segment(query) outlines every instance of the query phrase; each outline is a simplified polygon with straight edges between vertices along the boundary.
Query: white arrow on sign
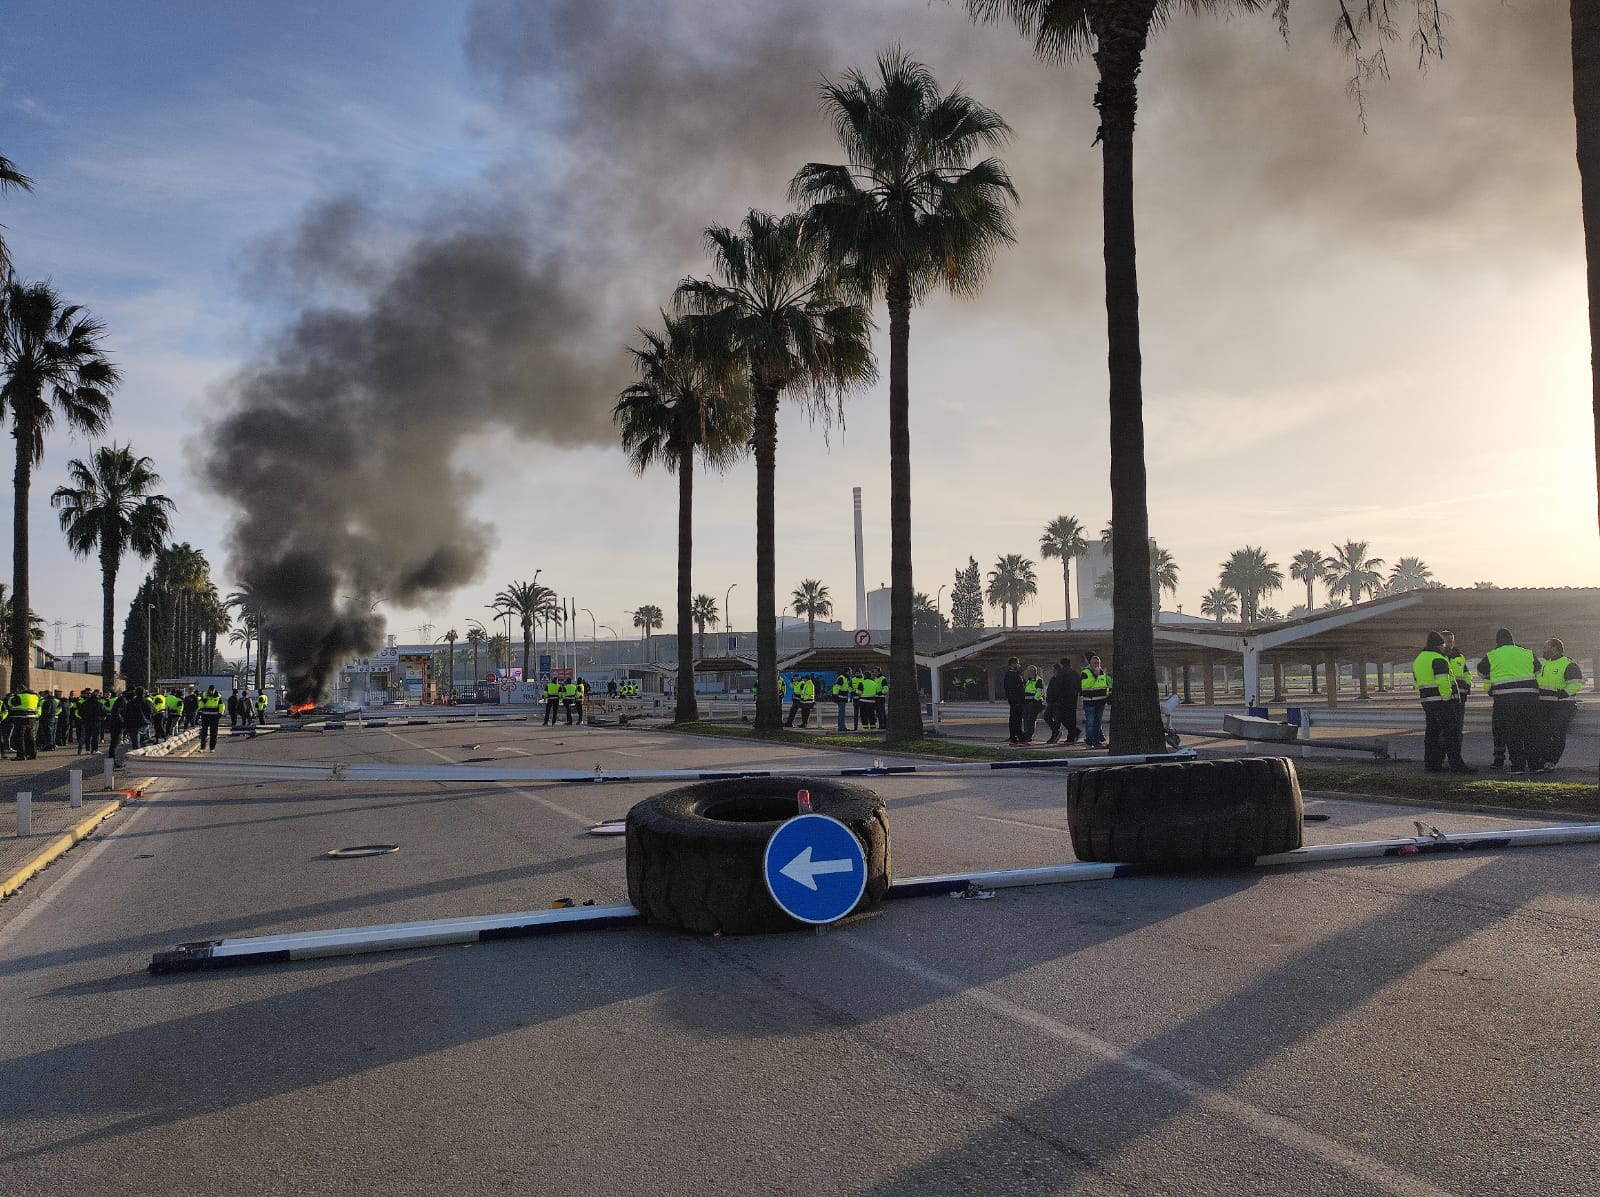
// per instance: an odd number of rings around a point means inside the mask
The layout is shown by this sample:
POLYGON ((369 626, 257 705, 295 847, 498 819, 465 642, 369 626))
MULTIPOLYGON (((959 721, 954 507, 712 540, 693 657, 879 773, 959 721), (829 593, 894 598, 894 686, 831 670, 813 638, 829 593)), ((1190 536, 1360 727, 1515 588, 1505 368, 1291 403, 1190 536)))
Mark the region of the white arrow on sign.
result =
POLYGON ((801 852, 779 870, 781 874, 813 891, 817 890, 816 877, 820 875, 853 872, 853 862, 849 859, 841 859, 812 861, 812 845, 807 845, 801 852))

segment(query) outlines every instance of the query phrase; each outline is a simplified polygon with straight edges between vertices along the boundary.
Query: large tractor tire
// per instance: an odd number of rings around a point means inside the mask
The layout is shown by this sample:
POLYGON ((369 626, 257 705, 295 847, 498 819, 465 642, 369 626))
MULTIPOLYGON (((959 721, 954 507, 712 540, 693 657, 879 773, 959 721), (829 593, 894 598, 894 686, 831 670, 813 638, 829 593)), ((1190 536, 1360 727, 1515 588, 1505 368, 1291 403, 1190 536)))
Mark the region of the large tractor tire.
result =
POLYGON ((1170 867, 1247 865, 1258 856, 1296 849, 1302 845, 1303 802, 1293 762, 1280 757, 1250 757, 1073 769, 1068 775, 1068 816, 1075 855, 1082 861, 1138 863, 1170 867))
POLYGON ((670 791, 634 805, 626 819, 626 863, 629 900, 648 922, 699 933, 749 934, 792 930, 806 926, 783 912, 773 901, 763 878, 763 859, 767 842, 783 821, 797 814, 797 790, 809 789, 814 813, 828 815, 849 827, 864 848, 867 885, 855 912, 878 903, 890 885, 890 854, 887 812, 882 799, 870 789, 823 779, 777 777, 728 779, 703 782, 670 791))

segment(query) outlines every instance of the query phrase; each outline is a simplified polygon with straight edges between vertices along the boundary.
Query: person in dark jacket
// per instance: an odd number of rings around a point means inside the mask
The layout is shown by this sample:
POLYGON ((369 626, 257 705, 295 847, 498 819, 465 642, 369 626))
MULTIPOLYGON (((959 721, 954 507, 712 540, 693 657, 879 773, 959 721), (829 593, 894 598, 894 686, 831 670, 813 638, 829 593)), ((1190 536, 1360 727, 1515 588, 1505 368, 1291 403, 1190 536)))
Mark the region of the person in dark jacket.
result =
POLYGON ((1019 658, 1014 656, 1008 659, 1007 668, 1002 678, 1003 694, 1009 707, 1008 728, 1008 743, 1014 746, 1027 744, 1022 731, 1025 711, 1026 693, 1019 658))
POLYGON ((1072 665, 1070 658, 1061 658, 1048 686, 1046 694, 1047 708, 1046 717, 1052 729, 1051 743, 1057 742, 1062 731, 1066 732, 1066 744, 1076 743, 1080 735, 1078 712, 1080 689, 1080 674, 1072 665))

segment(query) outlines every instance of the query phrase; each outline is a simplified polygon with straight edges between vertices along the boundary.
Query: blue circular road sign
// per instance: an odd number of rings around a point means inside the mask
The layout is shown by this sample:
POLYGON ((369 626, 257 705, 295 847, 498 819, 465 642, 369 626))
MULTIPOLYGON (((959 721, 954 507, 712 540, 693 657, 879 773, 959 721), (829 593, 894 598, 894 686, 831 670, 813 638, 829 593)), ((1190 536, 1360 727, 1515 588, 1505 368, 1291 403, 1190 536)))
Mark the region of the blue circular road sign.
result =
POLYGON ((814 813, 795 816, 782 824, 769 840, 762 862, 765 884, 775 903, 786 913, 806 924, 832 923, 850 913, 860 900, 866 885, 866 857, 857 837, 845 824, 828 816, 814 813))

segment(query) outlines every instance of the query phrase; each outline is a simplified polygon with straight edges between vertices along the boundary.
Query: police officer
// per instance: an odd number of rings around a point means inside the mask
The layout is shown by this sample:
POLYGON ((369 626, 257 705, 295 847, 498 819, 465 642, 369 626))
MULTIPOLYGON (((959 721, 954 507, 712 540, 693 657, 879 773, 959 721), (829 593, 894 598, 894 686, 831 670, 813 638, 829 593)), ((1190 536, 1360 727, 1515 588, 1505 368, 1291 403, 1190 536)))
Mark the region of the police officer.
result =
POLYGON ((576 704, 577 722, 580 724, 584 723, 587 696, 589 691, 588 683, 580 677, 576 679, 576 704))
POLYGON ((1015 656, 1008 658, 1006 669, 1001 678, 1002 692, 1008 704, 1008 744, 1015 746, 1023 745, 1026 741, 1023 734, 1026 696, 1020 659, 1015 656))
POLYGON ((560 683, 552 677, 546 680, 544 689, 545 709, 543 725, 555 725, 561 704, 561 690, 560 683))
POLYGON ((200 729, 199 740, 200 751, 215 751, 219 725, 224 709, 224 700, 214 685, 210 685, 203 695, 198 696, 196 706, 200 729))
POLYGON ((1444 642, 1441 651, 1449 663, 1454 684, 1456 703, 1454 709, 1457 726, 1457 743, 1464 743, 1464 723, 1467 700, 1472 690, 1472 673, 1464 655, 1456 643, 1455 632, 1444 628, 1440 633, 1444 642))
POLYGON ((859 677, 858 718, 863 728, 874 731, 877 727, 879 682, 877 677, 863 672, 859 677))
POLYGON ((1104 711, 1110 696, 1112 687, 1112 676, 1103 669, 1101 659, 1098 654, 1090 653, 1085 657, 1085 666, 1080 675, 1080 689, 1084 712, 1084 742, 1087 747, 1096 748, 1104 746, 1105 740, 1102 726, 1104 711))
POLYGON ((1558 764, 1564 751, 1568 728, 1576 709, 1578 695, 1582 690, 1583 678, 1581 667, 1566 654, 1564 644, 1560 639, 1552 637, 1543 644, 1544 661, 1538 672, 1540 728, 1539 732, 1541 765, 1536 771, 1545 773, 1558 764))
POLYGON ((1424 648, 1414 659, 1412 668, 1414 680, 1425 715, 1424 768, 1430 772, 1445 772, 1448 760, 1448 769, 1458 772, 1476 772, 1461 759, 1461 736, 1457 713, 1456 683, 1449 659, 1443 651, 1446 641, 1440 632, 1428 631, 1424 648))
POLYGON ((264 727, 267 723, 269 700, 264 690, 259 692, 256 702, 256 708, 258 720, 264 727))
POLYGON ((841 727, 843 710, 851 699, 850 686, 847 674, 840 672, 836 676, 830 690, 830 696, 839 709, 841 727))
POLYGON ((563 705, 565 709, 566 725, 574 725, 574 712, 578 699, 578 688, 575 680, 570 677, 561 683, 560 692, 563 705))
POLYGON ((791 685, 792 698, 786 720, 786 727, 793 727, 797 716, 801 717, 801 727, 807 727, 809 722, 810 701, 814 699, 814 685, 808 677, 795 678, 791 685))
POLYGON ((12 733, 12 745, 17 760, 31 760, 37 758, 37 732, 41 708, 41 697, 29 687, 12 692, 7 701, 7 721, 14 729, 12 733))
POLYGON ((1024 706, 1022 724, 1023 740, 1024 744, 1031 744, 1036 727, 1039 714, 1044 708, 1046 683, 1037 666, 1029 664, 1023 672, 1024 698, 1024 706))
POLYGON ((1538 734, 1539 663, 1532 651, 1516 644, 1510 629, 1500 628, 1496 634, 1496 646, 1478 663, 1477 672, 1488 680, 1488 691, 1493 702, 1495 720, 1500 724, 1509 761, 1509 773, 1514 776, 1525 776, 1540 769, 1538 734))

